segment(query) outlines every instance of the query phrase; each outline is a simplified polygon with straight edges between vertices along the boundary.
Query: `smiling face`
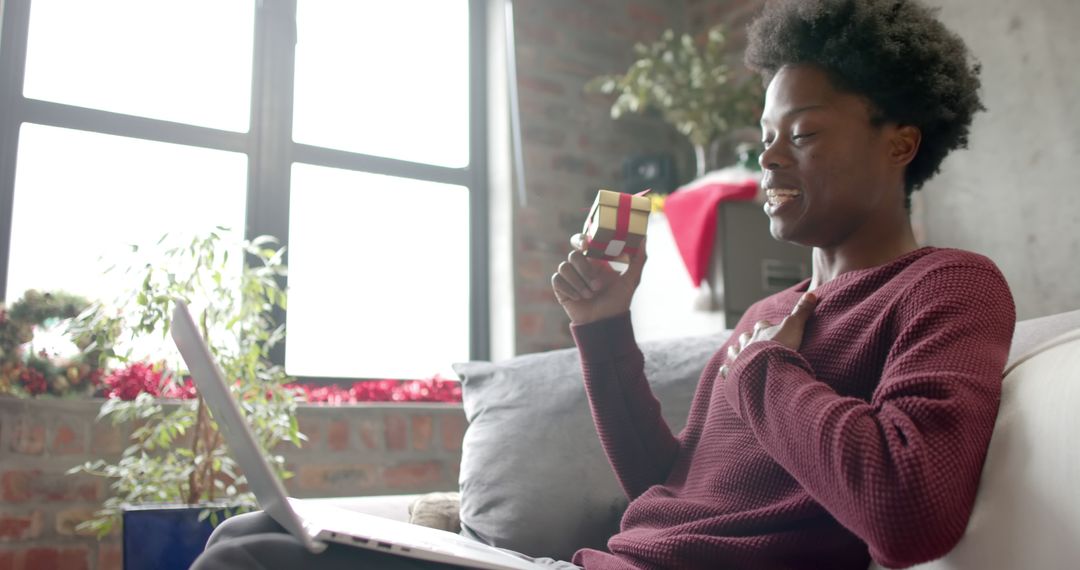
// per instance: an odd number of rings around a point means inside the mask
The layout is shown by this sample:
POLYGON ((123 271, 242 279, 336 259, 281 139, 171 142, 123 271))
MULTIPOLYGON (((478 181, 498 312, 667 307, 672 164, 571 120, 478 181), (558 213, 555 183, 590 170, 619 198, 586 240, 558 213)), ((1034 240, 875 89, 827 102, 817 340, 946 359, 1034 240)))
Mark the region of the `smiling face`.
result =
POLYGON ((918 132, 911 127, 873 123, 870 104, 865 98, 838 90, 824 71, 808 64, 781 68, 769 84, 761 122, 765 149, 759 159, 764 172, 762 184, 768 198, 764 211, 769 215, 771 232, 776 239, 822 248, 835 248, 879 232, 878 223, 895 224, 898 217, 906 220, 903 171, 918 148, 918 132))

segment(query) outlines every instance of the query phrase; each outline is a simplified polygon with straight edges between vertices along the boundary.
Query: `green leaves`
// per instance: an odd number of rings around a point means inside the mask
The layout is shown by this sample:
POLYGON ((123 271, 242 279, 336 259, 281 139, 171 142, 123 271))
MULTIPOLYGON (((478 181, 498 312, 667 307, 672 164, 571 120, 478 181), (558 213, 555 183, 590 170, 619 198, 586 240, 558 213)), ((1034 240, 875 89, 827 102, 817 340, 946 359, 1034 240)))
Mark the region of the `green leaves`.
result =
MULTIPOLYGON (((295 418, 296 398, 282 387, 289 381, 282 368, 269 360, 270 349, 284 339, 284 325, 276 322, 273 310, 286 307, 287 296, 283 286, 285 249, 272 236, 261 236, 246 242, 232 239, 227 228, 220 229, 179 244, 174 236, 165 236, 151 249, 132 248, 140 256, 123 270, 135 286, 117 300, 114 307, 99 304, 75 318, 75 337, 102 350, 102 359, 127 360, 132 350, 119 347, 141 338, 167 338, 175 298, 187 301, 226 378, 237 380, 231 387, 251 421, 258 441, 268 451, 285 442, 298 446, 304 439, 295 418)), ((95 460, 73 468, 70 473, 86 473, 110 479, 112 494, 93 519, 79 527, 104 535, 118 522, 123 505, 150 502, 208 503, 223 499, 255 504, 249 493, 239 493, 246 481, 230 456, 204 403, 199 400, 168 401, 143 392, 133 400, 108 399, 102 406, 98 419, 135 426, 129 445, 115 464, 95 460)), ((281 459, 270 462, 283 477, 289 476, 281 459)))
POLYGON ((642 114, 651 108, 659 111, 662 117, 697 146, 705 146, 730 130, 756 124, 764 91, 755 77, 736 77, 727 64, 726 42, 721 26, 708 31, 705 45, 700 48, 689 34, 676 35, 671 29, 664 32, 660 39, 650 44, 635 44, 634 52, 638 59, 631 64, 625 74, 599 76, 586 83, 586 91, 617 96, 611 108, 611 118, 617 119, 628 113, 642 114))

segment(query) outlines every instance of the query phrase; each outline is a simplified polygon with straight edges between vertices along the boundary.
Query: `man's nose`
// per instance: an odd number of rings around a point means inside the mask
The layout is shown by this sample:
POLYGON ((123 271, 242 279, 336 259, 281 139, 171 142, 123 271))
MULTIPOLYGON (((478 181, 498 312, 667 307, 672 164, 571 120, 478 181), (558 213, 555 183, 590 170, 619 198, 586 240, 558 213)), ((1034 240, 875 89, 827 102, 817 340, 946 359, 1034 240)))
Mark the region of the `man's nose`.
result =
POLYGON ((777 140, 767 146, 764 151, 759 154, 758 162, 763 170, 775 170, 783 168, 791 164, 791 158, 782 141, 777 140))

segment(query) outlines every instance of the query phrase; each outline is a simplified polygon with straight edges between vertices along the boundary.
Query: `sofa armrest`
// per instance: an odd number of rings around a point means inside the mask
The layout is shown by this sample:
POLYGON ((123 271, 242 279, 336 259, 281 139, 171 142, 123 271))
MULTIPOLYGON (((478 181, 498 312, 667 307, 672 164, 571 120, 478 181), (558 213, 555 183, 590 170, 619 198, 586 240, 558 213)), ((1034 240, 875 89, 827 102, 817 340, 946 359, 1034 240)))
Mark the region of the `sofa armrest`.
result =
POLYGON ((407 495, 393 495, 350 497, 342 497, 311 499, 304 499, 308 501, 324 503, 354 511, 404 522, 410 522, 409 505, 424 495, 418 494, 411 494, 407 495))
POLYGON ((320 502, 353 511, 456 533, 460 532, 460 494, 455 492, 439 492, 423 494, 347 497, 307 499, 309 501, 320 502))

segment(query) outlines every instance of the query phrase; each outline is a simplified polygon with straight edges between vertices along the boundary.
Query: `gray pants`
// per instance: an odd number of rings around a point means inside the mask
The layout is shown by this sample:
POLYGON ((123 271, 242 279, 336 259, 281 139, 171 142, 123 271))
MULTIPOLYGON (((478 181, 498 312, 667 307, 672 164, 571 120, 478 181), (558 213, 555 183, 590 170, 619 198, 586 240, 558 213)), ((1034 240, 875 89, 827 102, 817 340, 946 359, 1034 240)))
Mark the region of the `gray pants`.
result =
MULTIPOLYGON (((323 553, 313 554, 268 515, 261 511, 236 516, 226 520, 214 530, 203 553, 192 565, 191 570, 251 569, 258 570, 305 568, 317 568, 321 570, 441 570, 462 568, 458 566, 415 559, 333 543, 323 553)), ((517 554, 525 559, 551 566, 553 570, 571 570, 579 568, 569 563, 547 559, 534 559, 517 554)))

